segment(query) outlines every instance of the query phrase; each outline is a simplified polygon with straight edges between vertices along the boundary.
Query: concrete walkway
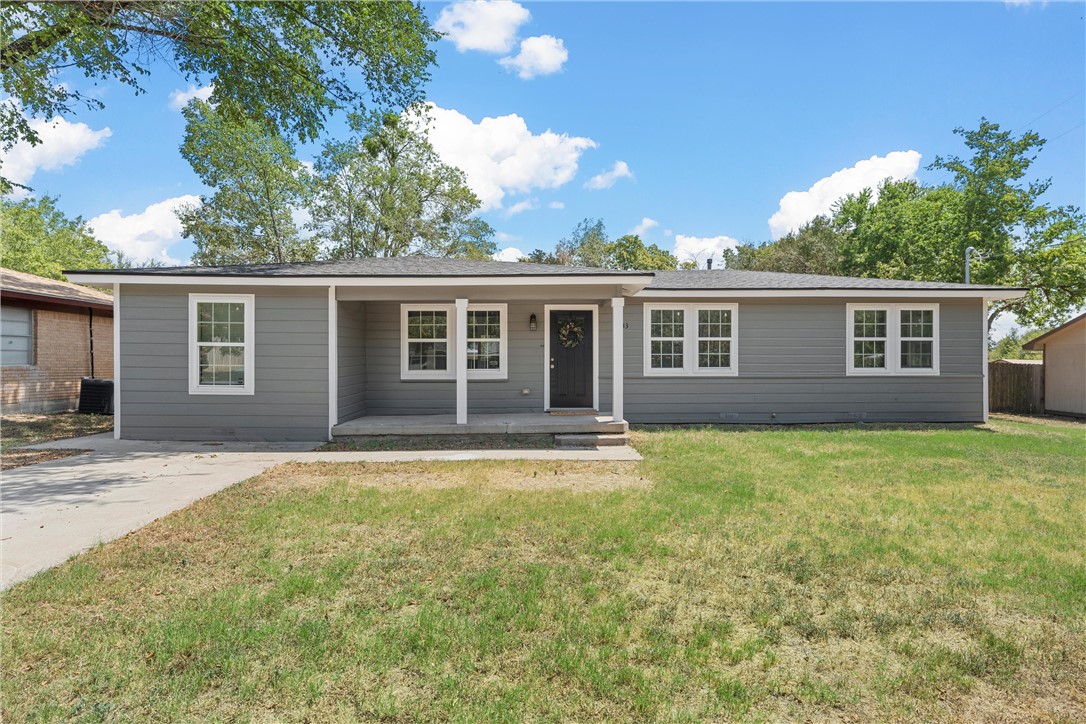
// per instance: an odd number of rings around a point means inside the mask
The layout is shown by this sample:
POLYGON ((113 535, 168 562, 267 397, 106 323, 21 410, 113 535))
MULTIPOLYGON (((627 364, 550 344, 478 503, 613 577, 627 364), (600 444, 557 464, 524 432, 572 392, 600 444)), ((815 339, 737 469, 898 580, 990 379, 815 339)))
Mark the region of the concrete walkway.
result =
POLYGON ((314 452, 321 443, 190 443, 114 440, 109 433, 33 446, 44 448, 87 449, 90 453, 2 472, 0 476, 0 590, 100 543, 116 539, 192 502, 285 462, 383 462, 496 459, 638 461, 641 457, 633 448, 623 447, 582 450, 535 450, 314 452))

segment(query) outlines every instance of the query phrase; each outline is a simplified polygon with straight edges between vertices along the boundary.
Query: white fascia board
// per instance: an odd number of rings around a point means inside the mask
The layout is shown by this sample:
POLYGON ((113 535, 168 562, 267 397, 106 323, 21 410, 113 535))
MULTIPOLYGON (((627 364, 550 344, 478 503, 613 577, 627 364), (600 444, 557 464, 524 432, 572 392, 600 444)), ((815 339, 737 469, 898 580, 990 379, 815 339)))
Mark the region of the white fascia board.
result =
POLYGON ((632 295, 636 298, 658 299, 773 298, 794 298, 798 297, 815 298, 958 298, 1016 299, 1024 296, 1027 291, 1019 289, 980 289, 976 290, 920 288, 916 289, 770 289, 714 290, 697 289, 679 290, 645 289, 632 295))
POLYGON ((147 275, 124 274, 120 275, 86 274, 68 274, 68 280, 74 283, 111 288, 113 284, 167 285, 184 286, 284 286, 325 287, 331 285, 339 287, 362 286, 371 287, 434 286, 461 287, 510 286, 602 285, 620 285, 641 290, 652 281, 648 277, 619 275, 587 276, 548 275, 544 276, 514 275, 506 276, 467 276, 445 277, 438 276, 400 277, 387 277, 301 276, 295 277, 147 275))

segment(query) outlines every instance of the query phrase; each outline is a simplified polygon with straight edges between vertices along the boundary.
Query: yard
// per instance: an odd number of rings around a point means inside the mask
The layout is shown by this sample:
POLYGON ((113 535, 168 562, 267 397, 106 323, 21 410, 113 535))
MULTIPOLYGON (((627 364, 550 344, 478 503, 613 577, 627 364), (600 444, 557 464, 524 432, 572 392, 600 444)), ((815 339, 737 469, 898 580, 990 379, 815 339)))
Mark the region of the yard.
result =
POLYGON ((113 417, 108 415, 93 415, 74 413, 57 413, 53 414, 20 414, 4 415, 0 421, 0 468, 9 469, 67 457, 84 452, 80 450, 41 450, 25 449, 24 446, 104 432, 113 430, 113 417))
POLYGON ((281 466, 32 579, 3 595, 2 712, 4 721, 71 719, 236 719, 531 720, 878 719, 899 718, 1083 720, 1086 716, 1086 427, 1001 421, 977 428, 842 427, 638 431, 644 464, 472 463, 281 466))

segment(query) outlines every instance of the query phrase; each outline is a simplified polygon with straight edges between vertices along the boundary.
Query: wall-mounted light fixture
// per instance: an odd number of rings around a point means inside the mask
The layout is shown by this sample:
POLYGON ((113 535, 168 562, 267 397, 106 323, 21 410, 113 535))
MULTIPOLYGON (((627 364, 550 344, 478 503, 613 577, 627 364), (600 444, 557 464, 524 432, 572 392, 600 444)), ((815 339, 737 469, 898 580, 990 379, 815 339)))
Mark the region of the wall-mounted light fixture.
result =
POLYGON ((536 314, 532 313, 529 319, 529 329, 533 332, 537 330, 537 319, 536 314))

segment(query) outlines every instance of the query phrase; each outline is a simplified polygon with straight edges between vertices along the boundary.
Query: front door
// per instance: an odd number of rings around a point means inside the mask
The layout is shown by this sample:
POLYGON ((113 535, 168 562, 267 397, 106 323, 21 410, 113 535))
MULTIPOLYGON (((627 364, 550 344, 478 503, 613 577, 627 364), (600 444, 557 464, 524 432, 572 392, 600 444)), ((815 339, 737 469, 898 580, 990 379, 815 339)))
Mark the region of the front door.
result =
POLYGON ((550 371, 550 397, 549 404, 551 408, 589 408, 593 407, 594 387, 593 360, 593 312, 589 310, 551 310, 549 324, 550 328, 549 359, 550 371))

